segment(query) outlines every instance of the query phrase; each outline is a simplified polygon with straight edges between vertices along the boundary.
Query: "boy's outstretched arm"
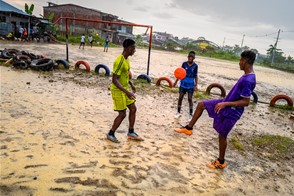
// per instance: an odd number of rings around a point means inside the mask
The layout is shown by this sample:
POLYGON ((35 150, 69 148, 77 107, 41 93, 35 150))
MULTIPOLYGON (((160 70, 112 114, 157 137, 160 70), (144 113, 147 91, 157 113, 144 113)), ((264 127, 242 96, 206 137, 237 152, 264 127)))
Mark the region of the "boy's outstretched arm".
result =
POLYGON ((242 99, 237 101, 229 102, 222 102, 218 103, 215 107, 215 112, 218 113, 220 112, 220 110, 228 106, 236 106, 234 107, 241 106, 248 106, 250 102, 250 98, 244 98, 242 99))

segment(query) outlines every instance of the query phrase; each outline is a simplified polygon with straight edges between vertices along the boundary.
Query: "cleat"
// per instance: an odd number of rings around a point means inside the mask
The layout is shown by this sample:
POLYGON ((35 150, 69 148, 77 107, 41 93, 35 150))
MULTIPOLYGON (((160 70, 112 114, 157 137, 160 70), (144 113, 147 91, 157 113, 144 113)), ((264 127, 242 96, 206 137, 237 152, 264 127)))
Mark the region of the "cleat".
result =
POLYGON ((175 129, 175 131, 179 133, 183 133, 187 135, 192 135, 193 131, 192 133, 192 130, 188 130, 186 127, 188 126, 180 128, 179 129, 175 129))
POLYGON ((119 141, 116 137, 112 135, 106 134, 107 135, 107 139, 115 143, 119 143, 119 141))
POLYGON ((223 163, 225 164, 222 164, 218 161, 220 160, 217 160, 213 161, 209 164, 207 164, 207 167, 214 169, 224 169, 226 166, 226 162, 223 163))
POLYGON ((178 111, 174 117, 176 118, 179 118, 181 115, 178 111))
POLYGON ((139 141, 142 141, 145 140, 140 137, 135 133, 128 133, 128 139, 139 141))

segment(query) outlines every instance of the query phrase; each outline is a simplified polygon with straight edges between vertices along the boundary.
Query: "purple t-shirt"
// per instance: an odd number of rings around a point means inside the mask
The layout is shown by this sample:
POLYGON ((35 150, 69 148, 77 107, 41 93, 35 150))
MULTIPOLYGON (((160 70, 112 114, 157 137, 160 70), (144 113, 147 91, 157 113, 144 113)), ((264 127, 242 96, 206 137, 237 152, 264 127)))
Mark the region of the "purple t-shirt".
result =
MULTIPOLYGON (((243 75, 237 82, 226 97, 223 100, 223 102, 228 102, 241 100, 243 98, 250 98, 251 95, 256 85, 256 77, 254 73, 250 73, 250 74, 243 75)), ((240 118, 244 111, 244 107, 240 106, 236 107, 232 106, 230 107, 226 107, 220 111, 220 114, 227 117, 237 120, 240 118)))
POLYGON ((256 85, 256 81, 255 74, 253 73, 251 74, 243 75, 237 82, 231 90, 225 99, 204 100, 203 103, 210 117, 214 119, 213 127, 218 133, 224 137, 227 137, 228 134, 231 130, 235 124, 240 118, 244 111, 244 107, 240 106, 238 107, 234 107, 232 106, 223 108, 219 113, 215 113, 215 107, 217 103, 228 101, 228 102, 241 100, 241 99, 245 97, 249 98, 251 95, 256 85))

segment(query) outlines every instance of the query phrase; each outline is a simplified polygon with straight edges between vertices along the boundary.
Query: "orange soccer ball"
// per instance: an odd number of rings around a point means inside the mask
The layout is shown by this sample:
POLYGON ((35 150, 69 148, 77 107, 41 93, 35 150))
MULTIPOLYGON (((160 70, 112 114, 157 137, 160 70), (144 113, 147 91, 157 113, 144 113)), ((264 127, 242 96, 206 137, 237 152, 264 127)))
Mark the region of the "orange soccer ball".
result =
POLYGON ((186 76, 186 70, 184 68, 180 67, 180 68, 175 69, 174 74, 175 77, 180 80, 184 79, 186 76))

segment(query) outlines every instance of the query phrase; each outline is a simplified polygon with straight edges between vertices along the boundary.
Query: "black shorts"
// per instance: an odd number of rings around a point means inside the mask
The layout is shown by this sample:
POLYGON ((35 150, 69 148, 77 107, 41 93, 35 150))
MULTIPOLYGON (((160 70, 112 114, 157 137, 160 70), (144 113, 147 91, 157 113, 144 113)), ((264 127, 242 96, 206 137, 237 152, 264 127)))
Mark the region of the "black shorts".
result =
POLYGON ((187 88, 189 89, 185 88, 184 88, 180 86, 179 90, 179 94, 180 93, 186 94, 188 91, 188 94, 193 94, 194 92, 194 88, 187 88))

